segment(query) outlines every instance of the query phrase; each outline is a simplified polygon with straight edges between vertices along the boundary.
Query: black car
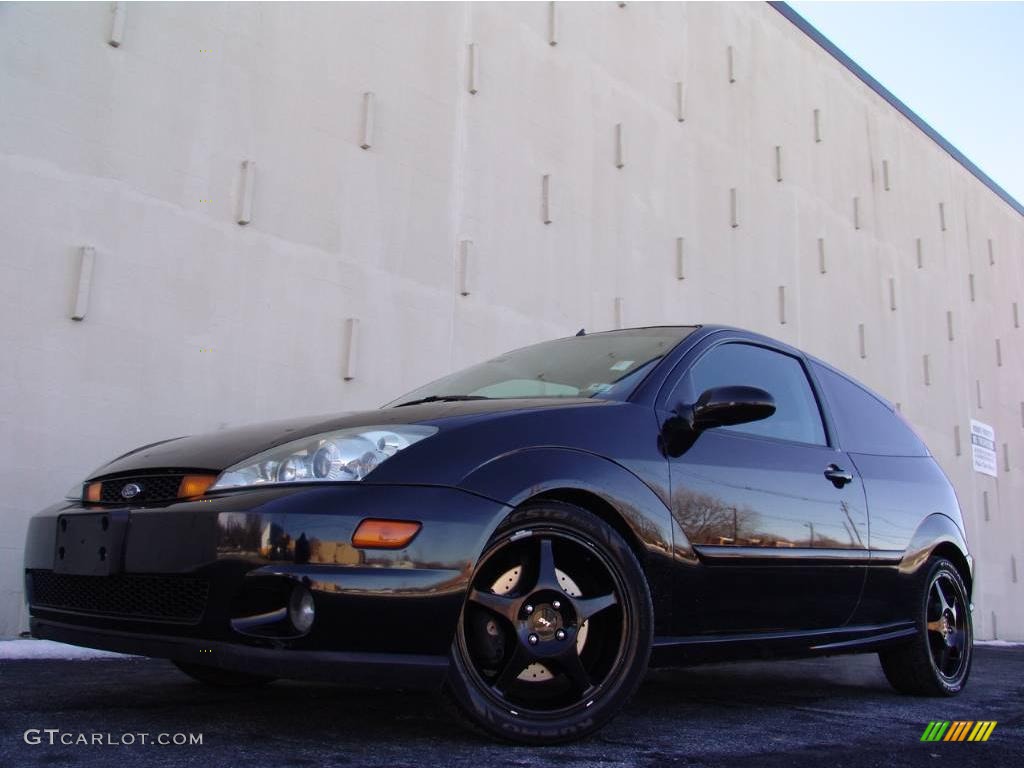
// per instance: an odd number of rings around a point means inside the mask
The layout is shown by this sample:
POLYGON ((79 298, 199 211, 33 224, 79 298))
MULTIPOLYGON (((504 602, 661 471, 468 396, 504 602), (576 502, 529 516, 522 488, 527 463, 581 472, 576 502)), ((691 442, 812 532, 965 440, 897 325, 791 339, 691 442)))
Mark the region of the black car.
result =
POLYGON ((716 325, 630 329, 570 337, 516 350, 423 387, 378 410, 264 424, 158 442, 118 457, 31 520, 24 559, 32 635, 75 644, 170 659, 191 677, 216 685, 251 685, 285 677, 443 690, 471 723, 496 736, 537 745, 579 738, 606 724, 632 694, 649 666, 749 657, 878 652, 886 677, 902 693, 949 697, 965 686, 972 658, 972 565, 955 491, 923 443, 886 401, 822 361, 764 336, 716 325))

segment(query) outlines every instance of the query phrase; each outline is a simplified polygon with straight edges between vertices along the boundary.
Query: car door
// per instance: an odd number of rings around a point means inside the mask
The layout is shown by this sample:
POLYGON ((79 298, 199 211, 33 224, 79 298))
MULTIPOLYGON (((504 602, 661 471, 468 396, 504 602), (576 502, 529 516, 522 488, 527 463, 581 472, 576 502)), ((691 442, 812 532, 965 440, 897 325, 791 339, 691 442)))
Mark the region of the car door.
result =
POLYGON ((695 402, 702 392, 713 387, 740 385, 758 387, 773 395, 777 409, 771 417, 756 422, 704 430, 681 455, 670 457, 673 516, 701 560, 696 616, 677 611, 680 634, 810 630, 843 626, 856 608, 864 582, 868 555, 867 513, 862 482, 849 458, 831 444, 823 404, 799 354, 740 339, 711 339, 685 358, 677 381, 668 385, 659 401, 659 410, 695 402))

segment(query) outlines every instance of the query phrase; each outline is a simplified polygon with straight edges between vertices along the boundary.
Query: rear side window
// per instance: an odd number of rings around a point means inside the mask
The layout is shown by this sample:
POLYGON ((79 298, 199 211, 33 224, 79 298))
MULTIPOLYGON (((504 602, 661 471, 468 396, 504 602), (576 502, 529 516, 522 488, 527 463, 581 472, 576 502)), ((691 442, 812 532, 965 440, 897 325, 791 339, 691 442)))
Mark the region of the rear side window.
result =
POLYGON ((927 448, 900 416, 885 403, 866 389, 829 369, 816 363, 812 363, 814 372, 824 390, 840 435, 843 449, 852 453, 895 456, 928 456, 927 448))
POLYGON ((727 343, 713 348, 694 364, 687 377, 692 400, 708 389, 721 386, 742 385, 758 387, 770 393, 776 401, 776 412, 767 419, 729 427, 723 429, 755 435, 817 445, 826 445, 826 439, 819 408, 803 367, 796 358, 766 348, 740 343, 727 343))

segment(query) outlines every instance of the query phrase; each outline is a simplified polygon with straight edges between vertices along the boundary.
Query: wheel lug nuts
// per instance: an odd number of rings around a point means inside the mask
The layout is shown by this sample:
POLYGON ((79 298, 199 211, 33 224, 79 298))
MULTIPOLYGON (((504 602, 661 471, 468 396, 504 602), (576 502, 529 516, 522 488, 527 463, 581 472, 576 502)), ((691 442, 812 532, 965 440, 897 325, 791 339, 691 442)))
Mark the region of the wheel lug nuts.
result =
POLYGON ((532 645, 536 645, 539 641, 539 640, 538 636, 534 634, 530 634, 528 638, 528 642, 532 645))
POLYGON ((533 613, 534 609, 532 605, 527 604, 524 609, 525 613, 528 615, 533 613))
POLYGON ((560 601, 556 600, 552 603, 552 607, 556 610, 558 610, 562 607, 560 601))
POLYGON ((565 639, 566 638, 566 634, 564 630, 560 629, 556 631, 556 638, 561 641, 565 639))

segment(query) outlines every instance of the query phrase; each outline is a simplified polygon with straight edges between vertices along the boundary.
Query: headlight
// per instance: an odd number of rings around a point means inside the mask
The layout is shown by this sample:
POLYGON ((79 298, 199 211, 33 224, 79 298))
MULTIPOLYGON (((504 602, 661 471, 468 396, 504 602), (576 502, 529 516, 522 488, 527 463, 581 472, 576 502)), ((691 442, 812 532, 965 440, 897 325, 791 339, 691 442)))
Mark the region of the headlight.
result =
POLYGON ((80 482, 69 488, 64 497, 65 499, 69 500, 82 501, 84 496, 84 483, 80 482))
POLYGON ((399 425, 351 428, 310 436, 267 450, 223 471, 210 490, 300 482, 332 482, 361 480, 375 468, 399 451, 436 433, 437 427, 414 425, 399 425))

